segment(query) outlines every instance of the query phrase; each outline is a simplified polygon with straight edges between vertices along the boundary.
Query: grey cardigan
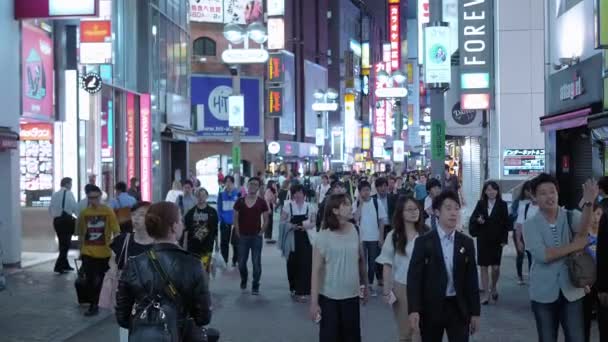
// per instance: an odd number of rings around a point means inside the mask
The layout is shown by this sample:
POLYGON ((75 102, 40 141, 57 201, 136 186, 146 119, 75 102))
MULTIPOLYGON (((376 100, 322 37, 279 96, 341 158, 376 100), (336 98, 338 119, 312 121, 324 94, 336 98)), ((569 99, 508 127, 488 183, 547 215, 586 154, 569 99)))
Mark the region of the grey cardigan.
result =
POLYGON ((532 255, 532 267, 530 271, 530 279, 529 294, 532 301, 540 303, 552 303, 558 300, 561 291, 567 300, 571 302, 581 299, 585 294, 583 289, 574 287, 570 279, 565 257, 551 262, 545 262, 545 248, 563 246, 571 242, 573 231, 578 232, 581 215, 579 211, 571 211, 571 228, 568 223, 566 209, 560 208, 554 230, 540 211, 536 215, 525 222, 523 228, 523 236, 526 248, 532 255))

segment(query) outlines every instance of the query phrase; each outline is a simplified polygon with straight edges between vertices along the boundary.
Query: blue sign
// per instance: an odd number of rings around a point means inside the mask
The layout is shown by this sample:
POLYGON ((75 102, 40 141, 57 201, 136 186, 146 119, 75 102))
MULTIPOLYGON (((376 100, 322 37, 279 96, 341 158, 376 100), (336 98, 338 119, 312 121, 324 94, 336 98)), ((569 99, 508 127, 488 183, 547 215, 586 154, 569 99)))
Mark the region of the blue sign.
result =
MULTIPOLYGON (((193 108, 202 105, 204 109, 203 122, 202 130, 197 131, 197 136, 208 137, 228 137, 232 135, 232 131, 229 126, 228 117, 228 98, 232 93, 232 81, 231 77, 203 75, 192 75, 191 80, 191 100, 193 108)), ((262 106, 261 80, 257 78, 247 78, 241 77, 241 92, 244 96, 245 102, 245 114, 243 132, 243 137, 248 138, 261 138, 262 106)))

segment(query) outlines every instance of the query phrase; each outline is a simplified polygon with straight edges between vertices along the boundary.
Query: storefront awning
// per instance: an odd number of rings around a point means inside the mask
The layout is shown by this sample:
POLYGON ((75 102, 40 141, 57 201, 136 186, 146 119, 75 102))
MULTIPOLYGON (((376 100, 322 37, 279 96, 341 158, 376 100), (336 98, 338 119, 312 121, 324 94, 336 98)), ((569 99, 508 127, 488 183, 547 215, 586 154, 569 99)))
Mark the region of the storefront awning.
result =
POLYGON ((19 146, 19 134, 13 131, 7 127, 0 127, 0 151, 11 149, 17 149, 19 146))
POLYGON ((588 113, 589 115, 592 111, 591 107, 575 111, 553 116, 541 118, 541 128, 543 132, 547 132, 552 131, 561 130, 583 126, 587 125, 588 117, 588 113))

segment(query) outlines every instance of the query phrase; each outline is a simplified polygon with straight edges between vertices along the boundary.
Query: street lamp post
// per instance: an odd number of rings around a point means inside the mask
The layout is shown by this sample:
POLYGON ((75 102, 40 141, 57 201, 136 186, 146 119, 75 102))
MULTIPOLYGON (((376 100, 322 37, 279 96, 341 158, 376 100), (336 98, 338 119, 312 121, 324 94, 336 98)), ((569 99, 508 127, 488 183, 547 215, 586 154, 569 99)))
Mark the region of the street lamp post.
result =
MULTIPOLYGON (((242 64, 250 64, 265 63, 268 59, 268 52, 262 48, 267 39, 267 32, 265 27, 262 23, 256 22, 249 25, 246 30, 238 24, 227 24, 224 28, 223 35, 230 43, 235 45, 244 44, 244 49, 233 49, 231 44, 222 54, 222 61, 229 65, 232 78, 232 96, 240 96, 240 69, 242 64), (249 49, 249 39, 260 45, 259 49, 249 49)), ((232 153, 233 169, 235 180, 235 186, 240 186, 241 145, 241 133, 242 125, 230 125, 232 130, 232 153)), ((244 122, 244 118, 238 121, 244 122)), ((244 113, 239 114, 244 116, 244 113)))
POLYGON ((322 170, 323 160, 323 156, 325 141, 325 131, 323 125, 323 118, 328 116, 328 112, 332 112, 338 110, 338 104, 336 101, 339 96, 338 92, 332 88, 328 88, 327 90, 321 89, 317 89, 314 93, 314 97, 316 101, 312 106, 313 111, 317 112, 317 129, 315 143, 319 149, 318 164, 317 170, 322 170))

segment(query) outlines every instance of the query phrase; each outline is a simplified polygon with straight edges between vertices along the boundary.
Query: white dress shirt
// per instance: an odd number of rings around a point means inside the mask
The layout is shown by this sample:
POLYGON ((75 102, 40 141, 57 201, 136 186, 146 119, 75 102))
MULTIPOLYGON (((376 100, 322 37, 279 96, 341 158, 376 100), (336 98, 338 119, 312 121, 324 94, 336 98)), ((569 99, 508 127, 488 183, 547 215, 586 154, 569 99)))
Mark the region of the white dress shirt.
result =
POLYGON ((442 248, 443 258, 444 256, 444 262, 448 279, 446 289, 446 297, 451 297, 456 296, 456 291, 454 285, 453 275, 454 259, 454 245, 455 231, 453 231, 448 235, 439 225, 436 232, 438 232, 442 248))
POLYGON ((396 251, 394 247, 393 236, 394 229, 387 234, 380 256, 376 260, 376 262, 382 265, 391 265, 393 273, 393 278, 395 282, 403 285, 407 285, 407 277, 412 254, 413 252, 415 242, 419 235, 417 235, 410 241, 408 241, 403 254, 396 251))
POLYGON ((488 201, 488 205, 487 212, 488 217, 492 215, 491 214, 496 202, 496 200, 492 201, 488 201))
POLYGON ((49 209, 49 213, 53 218, 60 217, 64 211, 68 214, 73 215, 77 215, 78 213, 77 204, 73 195, 72 192, 64 188, 60 188, 62 189, 53 194, 51 198, 49 209), (65 194, 65 203, 64 200, 64 192, 65 194))

